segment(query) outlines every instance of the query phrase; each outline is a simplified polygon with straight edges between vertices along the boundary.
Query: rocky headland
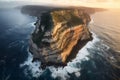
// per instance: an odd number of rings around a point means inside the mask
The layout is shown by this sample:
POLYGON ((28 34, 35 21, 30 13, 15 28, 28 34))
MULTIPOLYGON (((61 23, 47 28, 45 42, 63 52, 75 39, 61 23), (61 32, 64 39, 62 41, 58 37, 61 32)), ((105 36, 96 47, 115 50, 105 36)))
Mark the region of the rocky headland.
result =
MULTIPOLYGON (((86 9, 82 7, 80 8, 68 8, 62 9, 64 8, 54 9, 56 8, 51 8, 47 11, 40 11, 40 15, 39 13, 38 15, 39 10, 36 10, 37 12, 32 13, 31 15, 33 15, 37 16, 37 20, 35 24, 36 27, 34 31, 31 36, 30 43, 30 48, 29 46, 30 51, 33 55, 34 57, 33 61, 37 60, 41 61, 41 65, 44 69, 46 66, 50 66, 52 65, 57 67, 60 66, 65 66, 67 63, 68 62, 75 58, 78 52, 88 41, 92 40, 92 35, 89 30, 87 26, 91 20, 89 15, 90 13, 94 13, 94 9, 86 9)), ((23 8, 26 9, 26 8, 27 7, 23 8)), ((38 7, 37 9, 39 9, 38 7)))

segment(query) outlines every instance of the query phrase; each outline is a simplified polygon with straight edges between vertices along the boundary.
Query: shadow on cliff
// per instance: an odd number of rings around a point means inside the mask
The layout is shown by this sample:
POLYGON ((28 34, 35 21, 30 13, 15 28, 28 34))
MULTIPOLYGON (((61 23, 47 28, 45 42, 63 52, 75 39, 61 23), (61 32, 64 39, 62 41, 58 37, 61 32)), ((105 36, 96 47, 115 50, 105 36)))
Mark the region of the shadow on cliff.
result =
POLYGON ((75 58, 79 51, 80 50, 85 46, 88 42, 89 41, 93 40, 92 35, 92 33, 89 34, 91 35, 90 39, 84 40, 80 41, 82 40, 78 40, 77 44, 75 45, 77 46, 74 46, 69 56, 68 57, 67 61, 65 62, 68 62, 75 58))
MULTIPOLYGON (((55 10, 60 11, 58 10, 74 9, 76 10, 77 9, 81 11, 82 11, 83 14, 81 15, 84 17, 79 18, 74 16, 70 14, 70 16, 71 18, 72 16, 72 21, 70 18, 70 22, 69 19, 65 20, 69 22, 69 23, 67 24, 71 25, 75 25, 73 26, 80 24, 84 25, 82 24, 88 25, 87 23, 90 21, 89 16, 86 14, 92 14, 96 12, 97 11, 104 11, 105 9, 96 8, 80 7, 58 7, 46 6, 42 6, 26 5, 28 6, 23 6, 22 11, 23 13, 28 14, 32 16, 36 16, 39 19, 40 23, 38 26, 39 28, 39 32, 37 35, 36 33, 31 36, 35 37, 33 38, 33 42, 35 42, 36 43, 37 41, 37 45, 39 48, 43 47, 47 47, 49 46, 49 43, 44 43, 48 45, 48 46, 47 46, 41 43, 41 39, 42 39, 49 25, 50 26, 49 22, 50 23, 51 23, 51 19, 48 18, 50 18, 48 14, 50 14, 48 13, 55 10), (41 34, 42 30, 41 26, 43 27, 44 25, 45 29, 44 27, 44 32, 42 33, 41 34), (38 44, 42 46, 41 47, 39 46, 38 45, 38 44), (44 14, 44 16, 41 15, 44 14), (86 18, 88 19, 83 19, 86 18)), ((36 59, 35 57, 33 61, 38 59, 39 60, 41 61, 41 67, 44 68, 47 66, 55 65, 54 66, 56 67, 61 66, 65 66, 67 65, 67 61, 68 62, 75 58, 81 48, 82 48, 86 45, 88 41, 92 40, 92 36, 91 32, 90 35, 91 37, 87 39, 83 40, 80 39, 78 40, 76 45, 74 46, 73 47, 72 52, 71 50, 70 54, 67 59, 66 62, 57 62, 60 60, 56 61, 54 59, 54 62, 52 62, 52 58, 54 58, 54 56, 52 57, 50 61, 46 61, 45 63, 45 59, 42 58, 45 56, 42 56, 40 60, 38 57, 36 59)), ((55 59, 57 59, 58 56, 56 55, 55 59)), ((67 15, 63 15, 66 17, 68 15, 69 15, 68 13, 67 15)), ((61 18, 58 16, 57 16, 59 21, 59 19, 61 18)), ((63 19, 64 17, 62 17, 62 21, 63 19)), ((36 52, 39 51, 38 49, 36 52)), ((58 14, 60 15, 62 14, 58 14)), ((47 51, 46 49, 45 51, 47 51)), ((49 55, 51 55, 50 53, 49 55)), ((38 54, 37 56, 39 56, 38 54)))

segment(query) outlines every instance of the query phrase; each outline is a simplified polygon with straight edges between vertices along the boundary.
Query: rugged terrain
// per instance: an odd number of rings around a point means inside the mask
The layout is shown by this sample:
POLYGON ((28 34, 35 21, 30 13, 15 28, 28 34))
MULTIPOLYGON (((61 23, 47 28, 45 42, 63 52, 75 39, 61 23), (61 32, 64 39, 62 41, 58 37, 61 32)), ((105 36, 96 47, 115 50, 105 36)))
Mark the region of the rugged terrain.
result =
POLYGON ((59 66, 63 65, 62 66, 66 65, 67 62, 70 61, 75 58, 75 57, 78 52, 88 41, 92 40, 91 34, 89 31, 87 26, 90 21, 91 20, 89 15, 82 10, 80 9, 67 9, 63 10, 55 10, 48 12, 42 13, 40 17, 38 17, 38 19, 35 24, 36 28, 31 37, 30 44, 30 50, 33 54, 34 58, 34 60, 39 60, 41 61, 43 66, 50 65, 59 66))

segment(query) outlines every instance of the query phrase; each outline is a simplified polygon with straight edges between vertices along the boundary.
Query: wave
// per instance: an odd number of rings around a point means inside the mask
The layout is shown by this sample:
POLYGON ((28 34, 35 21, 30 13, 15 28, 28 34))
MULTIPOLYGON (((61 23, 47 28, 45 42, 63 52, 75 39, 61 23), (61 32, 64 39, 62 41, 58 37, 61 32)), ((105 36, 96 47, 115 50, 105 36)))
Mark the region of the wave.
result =
POLYGON ((63 67, 61 67, 55 68, 54 66, 50 66, 48 67, 44 70, 42 70, 40 66, 41 66, 39 61, 33 62, 32 61, 33 57, 29 51, 28 52, 29 55, 28 56, 27 60, 22 64, 20 66, 21 68, 26 67, 25 68, 24 71, 25 75, 32 78, 33 77, 38 78, 44 80, 55 80, 53 79, 62 80, 75 80, 79 79, 90 80, 100 80, 98 79, 104 80, 108 79, 108 77, 104 77, 105 75, 110 77, 114 75, 109 74, 113 72, 111 64, 108 62, 108 58, 109 58, 113 61, 115 61, 115 59, 113 55, 110 54, 113 54, 109 52, 110 49, 111 48, 106 45, 102 43, 102 41, 98 38, 96 34, 92 33, 93 39, 93 40, 88 42, 78 53, 75 59, 74 59, 70 62, 67 63, 67 66, 63 67), (105 72, 104 71, 104 70, 108 72, 107 73, 105 72), (91 78, 92 76, 93 78, 93 79, 91 78), (94 75, 91 75, 92 74, 94 75))
MULTIPOLYGON (((99 40, 95 34, 93 32, 93 40, 88 42, 86 45, 86 46, 83 47, 79 52, 75 59, 68 63, 67 62, 67 66, 63 68, 63 67, 56 68, 52 66, 46 68, 49 68, 52 73, 52 77, 56 78, 58 76, 62 76, 60 77, 67 76, 67 73, 75 73, 79 71, 80 71, 80 66, 75 65, 78 63, 79 63, 80 65, 81 61, 89 60, 89 58, 87 56, 89 55, 89 51, 88 53, 87 48, 91 48, 95 43, 95 42, 99 41, 99 40)), ((28 66, 25 70, 25 74, 27 75, 30 73, 26 73, 30 71, 31 72, 33 77, 37 77, 41 75, 45 70, 40 69, 40 62, 39 61, 33 62, 32 63, 33 58, 32 54, 28 51, 28 57, 26 61, 22 64, 20 64, 20 67, 28 66)), ((80 73, 76 73, 79 74, 80 76, 80 73)), ((64 77, 63 79, 65 79, 64 77)))

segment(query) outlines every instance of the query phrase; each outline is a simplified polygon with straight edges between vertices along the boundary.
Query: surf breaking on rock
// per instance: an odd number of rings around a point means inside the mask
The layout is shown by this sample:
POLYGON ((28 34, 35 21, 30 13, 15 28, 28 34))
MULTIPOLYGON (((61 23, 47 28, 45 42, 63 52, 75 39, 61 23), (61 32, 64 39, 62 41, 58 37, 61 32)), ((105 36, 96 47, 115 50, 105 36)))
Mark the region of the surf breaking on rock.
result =
POLYGON ((37 60, 41 61, 42 67, 44 68, 47 66, 51 66, 51 65, 56 67, 61 66, 66 66, 67 62, 69 62, 76 57, 77 54, 80 49, 85 46, 88 41, 92 40, 92 35, 87 27, 90 21, 91 21, 90 14, 97 12, 95 11, 100 11, 104 9, 96 9, 84 7, 64 7, 40 6, 33 6, 29 5, 31 6, 25 6, 22 8, 22 12, 25 13, 29 14, 29 15, 37 17, 37 20, 35 24, 36 28, 32 34, 31 36, 29 50, 30 48, 30 51, 33 55, 34 58, 33 61, 37 60))
POLYGON ((68 62, 75 58, 78 52, 88 41, 92 40, 91 34, 88 29, 87 26, 90 21, 90 16, 86 13, 80 9, 69 9, 67 10, 57 10, 43 13, 40 18, 41 19, 38 19, 36 23, 35 22, 36 28, 34 32, 33 31, 32 37, 30 41, 30 52, 32 52, 34 57, 34 60, 40 60, 43 67, 52 65, 57 66, 65 66, 67 62, 68 62))

